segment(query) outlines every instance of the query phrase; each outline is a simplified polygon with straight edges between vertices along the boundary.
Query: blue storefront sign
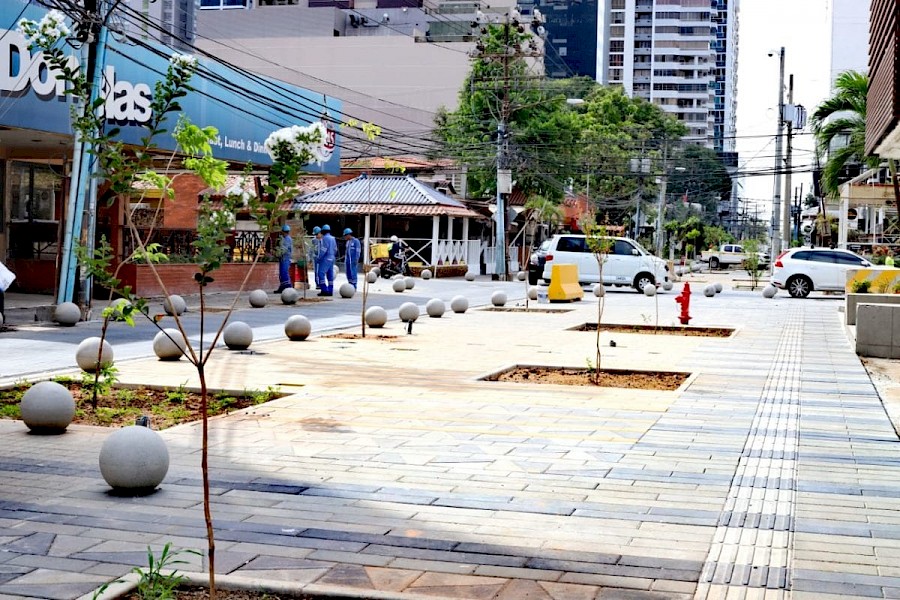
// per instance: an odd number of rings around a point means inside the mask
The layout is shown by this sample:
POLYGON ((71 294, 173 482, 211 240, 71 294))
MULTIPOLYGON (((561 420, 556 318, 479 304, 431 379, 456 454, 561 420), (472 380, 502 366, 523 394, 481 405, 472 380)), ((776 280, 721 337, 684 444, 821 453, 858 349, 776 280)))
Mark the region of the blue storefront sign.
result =
MULTIPOLYGON (((257 75, 201 58, 197 72, 191 81, 192 92, 178 101, 184 113, 195 125, 216 127, 219 132, 214 155, 220 159, 264 165, 272 163, 262 144, 270 133, 285 126, 305 125, 322 119, 335 139, 337 126, 329 117, 340 114, 341 104, 338 100, 270 78, 257 75)), ((46 8, 21 0, 0 0, 0 125, 52 133, 71 134, 70 117, 70 100, 40 54, 30 52, 24 38, 17 30, 17 22, 23 18, 38 20, 46 13, 46 8)), ((160 45, 151 44, 147 47, 111 39, 108 46, 104 77, 105 114, 109 123, 121 129, 121 141, 137 144, 147 131, 142 126, 150 117, 149 109, 155 83, 163 78, 172 50, 160 45)), ((310 164, 309 171, 339 173, 339 149, 332 139, 334 150, 328 161, 320 165, 310 164)), ((174 141, 168 133, 156 138, 157 145, 163 150, 174 150, 174 141)), ((168 117, 167 128, 173 128, 178 116, 174 114, 168 117)), ((72 48, 72 64, 77 66, 80 53, 72 48)))

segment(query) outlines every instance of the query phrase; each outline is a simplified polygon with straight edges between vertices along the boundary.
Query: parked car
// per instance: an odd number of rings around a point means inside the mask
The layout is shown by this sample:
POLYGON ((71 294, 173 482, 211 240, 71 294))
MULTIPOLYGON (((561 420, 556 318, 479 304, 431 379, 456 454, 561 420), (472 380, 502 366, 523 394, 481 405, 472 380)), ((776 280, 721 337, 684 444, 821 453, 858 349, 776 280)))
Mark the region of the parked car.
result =
MULTIPOLYGON (((744 266, 750 255, 740 244, 723 244, 716 250, 709 250, 701 253, 700 260, 704 262, 708 262, 710 269, 714 270, 734 265, 744 266)), ((768 266, 771 257, 767 253, 761 252, 756 253, 759 266, 768 266)))
POLYGON ((527 268, 528 272, 529 285, 537 285, 542 277, 544 268, 546 254, 549 249, 551 241, 548 239, 541 243, 541 245, 530 255, 527 268))
MULTIPOLYGON (((606 285, 631 286, 640 291, 648 284, 660 285, 668 280, 668 266, 663 260, 650 254, 638 243, 632 239, 620 237, 605 237, 610 247, 604 258, 602 283, 606 285)), ((559 234, 552 237, 546 254, 542 278, 550 281, 553 264, 576 264, 578 268, 579 283, 600 283, 600 270, 595 254, 590 252, 585 235, 559 234)))
POLYGON ((845 291, 848 269, 872 267, 869 261, 848 250, 824 248, 794 248, 779 255, 774 263, 771 283, 777 288, 787 290, 792 297, 805 298, 813 291, 845 291))

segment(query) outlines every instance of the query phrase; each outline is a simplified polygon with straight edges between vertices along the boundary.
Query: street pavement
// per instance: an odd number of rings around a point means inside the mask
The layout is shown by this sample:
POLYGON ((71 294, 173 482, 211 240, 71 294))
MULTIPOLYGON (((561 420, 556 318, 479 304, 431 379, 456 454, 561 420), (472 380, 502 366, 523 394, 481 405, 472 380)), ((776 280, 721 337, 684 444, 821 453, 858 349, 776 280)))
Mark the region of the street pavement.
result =
MULTIPOLYGON (((728 289, 707 299, 697 276, 691 301, 692 325, 734 327, 729 339, 643 333, 602 333, 602 368, 682 371, 692 375, 676 392, 485 382, 484 376, 515 363, 584 367, 594 356, 594 334, 571 329, 597 319, 598 303, 592 296, 572 305, 531 305, 530 312, 482 310, 494 289, 505 289, 518 305, 525 284, 420 280, 411 292, 375 296, 394 312, 400 301, 466 293, 474 305, 466 314, 419 318, 410 334, 394 319, 381 333, 397 338, 350 340, 320 335, 359 323, 357 300, 241 311, 237 317, 255 325, 254 352, 217 351, 207 366, 215 388, 258 389, 277 384, 288 396, 210 421, 212 500, 217 540, 217 572, 257 582, 288 582, 311 591, 355 591, 357 597, 522 600, 777 598, 895 598, 900 596, 900 519, 897 509, 900 444, 880 398, 847 338, 837 297, 763 299, 760 293, 728 289), (303 342, 287 342, 279 327, 295 311, 311 316, 317 336, 303 342)), ((76 598, 146 562, 146 547, 205 548, 199 469, 199 424, 186 424, 163 431, 171 457, 170 471, 157 493, 137 499, 111 496, 99 473, 96 456, 109 430, 74 425, 62 436, 30 436, 21 422, 0 420, 0 598, 76 598)), ((70 367, 78 336, 97 334, 92 322, 72 329, 26 329, 0 337, 4 378, 70 367)), ((176 386, 197 383, 189 365, 147 359, 151 330, 117 327, 115 345, 122 382, 176 386)), ((607 293, 602 321, 638 325, 675 325, 678 307, 671 292, 652 298, 622 289, 607 293)), ((188 557, 187 570, 202 571, 201 559, 188 557)))

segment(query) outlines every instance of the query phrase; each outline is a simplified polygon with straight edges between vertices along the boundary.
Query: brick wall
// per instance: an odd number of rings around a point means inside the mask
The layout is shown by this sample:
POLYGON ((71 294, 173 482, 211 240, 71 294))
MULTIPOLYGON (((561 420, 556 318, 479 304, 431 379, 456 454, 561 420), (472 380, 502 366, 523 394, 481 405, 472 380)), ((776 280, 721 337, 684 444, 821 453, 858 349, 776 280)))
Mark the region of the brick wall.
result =
MULTIPOLYGON (((195 264, 166 264, 156 266, 170 294, 198 294, 198 287, 193 278, 198 269, 195 264)), ((122 268, 121 277, 125 285, 131 285, 136 293, 141 296, 163 296, 163 291, 154 277, 148 266, 129 264, 122 268)), ((249 264, 235 263, 227 263, 211 275, 215 280, 206 287, 208 292, 225 292, 238 290, 250 266, 249 264)), ((271 291, 279 286, 278 264, 274 262, 258 263, 252 272, 245 290, 247 292, 257 289, 271 291)))
POLYGON ((198 176, 188 173, 176 175, 172 183, 172 188, 175 193, 175 200, 166 202, 165 206, 163 227, 177 229, 192 229, 196 228, 200 192, 208 187, 198 176))

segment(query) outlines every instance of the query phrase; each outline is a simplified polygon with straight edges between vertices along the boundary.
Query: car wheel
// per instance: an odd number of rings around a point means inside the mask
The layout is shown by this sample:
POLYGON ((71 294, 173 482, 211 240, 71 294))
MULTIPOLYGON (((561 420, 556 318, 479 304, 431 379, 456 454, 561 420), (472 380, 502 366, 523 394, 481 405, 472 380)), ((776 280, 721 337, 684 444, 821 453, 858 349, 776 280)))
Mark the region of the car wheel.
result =
POLYGON ((636 276, 632 286, 640 293, 643 293, 644 287, 649 284, 650 285, 655 285, 655 281, 652 275, 648 273, 641 273, 636 276))
POLYGON ((713 270, 717 270, 719 267, 719 259, 716 257, 711 257, 709 263, 710 269, 713 270))
POLYGON ((791 277, 791 279, 787 282, 787 288, 790 295, 795 298, 806 298, 813 289, 812 281, 807 277, 802 275, 791 277))

